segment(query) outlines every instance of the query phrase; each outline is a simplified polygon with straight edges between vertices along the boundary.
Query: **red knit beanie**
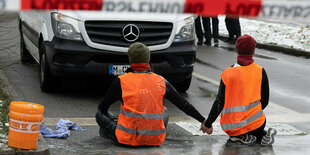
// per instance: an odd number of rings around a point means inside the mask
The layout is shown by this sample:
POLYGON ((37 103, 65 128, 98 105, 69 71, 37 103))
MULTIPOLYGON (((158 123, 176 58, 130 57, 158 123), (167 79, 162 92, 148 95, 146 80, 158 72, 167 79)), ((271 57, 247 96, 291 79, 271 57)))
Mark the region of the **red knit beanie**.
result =
POLYGON ((245 34, 247 35, 240 36, 237 41, 236 44, 236 49, 238 54, 241 55, 253 55, 255 53, 256 43, 255 39, 249 35, 245 34))

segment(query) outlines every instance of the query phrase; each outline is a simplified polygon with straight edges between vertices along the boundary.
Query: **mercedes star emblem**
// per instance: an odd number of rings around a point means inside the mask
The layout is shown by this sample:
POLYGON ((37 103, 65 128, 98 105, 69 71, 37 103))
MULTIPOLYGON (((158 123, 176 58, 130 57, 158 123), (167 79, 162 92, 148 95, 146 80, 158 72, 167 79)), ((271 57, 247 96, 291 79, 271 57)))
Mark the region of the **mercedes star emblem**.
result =
POLYGON ((140 32, 139 28, 135 25, 133 24, 129 24, 127 25, 123 28, 123 29, 122 33, 125 40, 129 42, 133 42, 135 41, 139 38, 140 32))

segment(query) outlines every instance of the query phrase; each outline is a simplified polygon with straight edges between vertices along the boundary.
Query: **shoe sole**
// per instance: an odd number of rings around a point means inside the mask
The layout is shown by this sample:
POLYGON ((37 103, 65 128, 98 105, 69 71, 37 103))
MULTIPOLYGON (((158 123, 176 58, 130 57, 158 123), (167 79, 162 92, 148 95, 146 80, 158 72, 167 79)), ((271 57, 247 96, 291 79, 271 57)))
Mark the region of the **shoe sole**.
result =
POLYGON ((269 128, 267 133, 268 134, 264 136, 261 142, 261 145, 264 146, 271 146, 274 142, 275 141, 274 138, 277 133, 277 131, 275 129, 269 128), (265 136, 268 136, 268 138, 265 138, 265 136), (269 142, 264 142, 265 140, 269 142))
POLYGON ((249 143, 245 143, 241 141, 237 140, 238 141, 234 141, 230 139, 231 142, 238 144, 245 145, 249 145, 250 146, 255 144, 256 142, 256 141, 249 143))
POLYGON ((256 137, 253 139, 256 139, 251 142, 245 142, 239 139, 230 138, 231 141, 234 142, 240 142, 241 144, 248 145, 252 145, 256 143, 257 138, 256 137))

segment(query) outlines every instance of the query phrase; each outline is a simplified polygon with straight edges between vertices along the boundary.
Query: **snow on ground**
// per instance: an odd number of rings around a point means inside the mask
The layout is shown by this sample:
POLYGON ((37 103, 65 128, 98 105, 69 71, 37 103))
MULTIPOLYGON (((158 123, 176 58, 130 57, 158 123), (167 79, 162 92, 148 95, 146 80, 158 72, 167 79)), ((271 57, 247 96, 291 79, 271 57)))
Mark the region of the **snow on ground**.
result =
POLYGON ((8 136, 3 134, 0 134, 0 150, 3 150, 8 149, 8 144, 7 146, 8 140, 8 136))
MULTIPOLYGON (((283 47, 296 49, 304 51, 310 52, 310 25, 302 25, 287 23, 289 24, 277 23, 273 23, 262 21, 255 20, 251 19, 240 18, 241 31, 242 35, 247 34, 251 35, 256 39, 257 43, 274 45, 283 47)), ((225 25, 225 17, 221 16, 219 18, 219 35, 229 36, 225 25)))

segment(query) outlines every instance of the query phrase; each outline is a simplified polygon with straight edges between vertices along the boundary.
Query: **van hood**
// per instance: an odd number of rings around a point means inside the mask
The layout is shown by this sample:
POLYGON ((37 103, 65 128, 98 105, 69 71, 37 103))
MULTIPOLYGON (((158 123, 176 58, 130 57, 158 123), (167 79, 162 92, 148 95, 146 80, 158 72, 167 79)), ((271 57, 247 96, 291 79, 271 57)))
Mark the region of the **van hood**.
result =
POLYGON ((166 22, 170 22, 175 23, 191 16, 193 15, 191 14, 177 14, 157 13, 144 13, 138 12, 140 13, 132 12, 108 12, 88 11, 65 11, 61 10, 63 11, 58 11, 58 12, 71 17, 77 19, 81 21, 92 20, 105 20, 126 21, 147 21, 166 22))

